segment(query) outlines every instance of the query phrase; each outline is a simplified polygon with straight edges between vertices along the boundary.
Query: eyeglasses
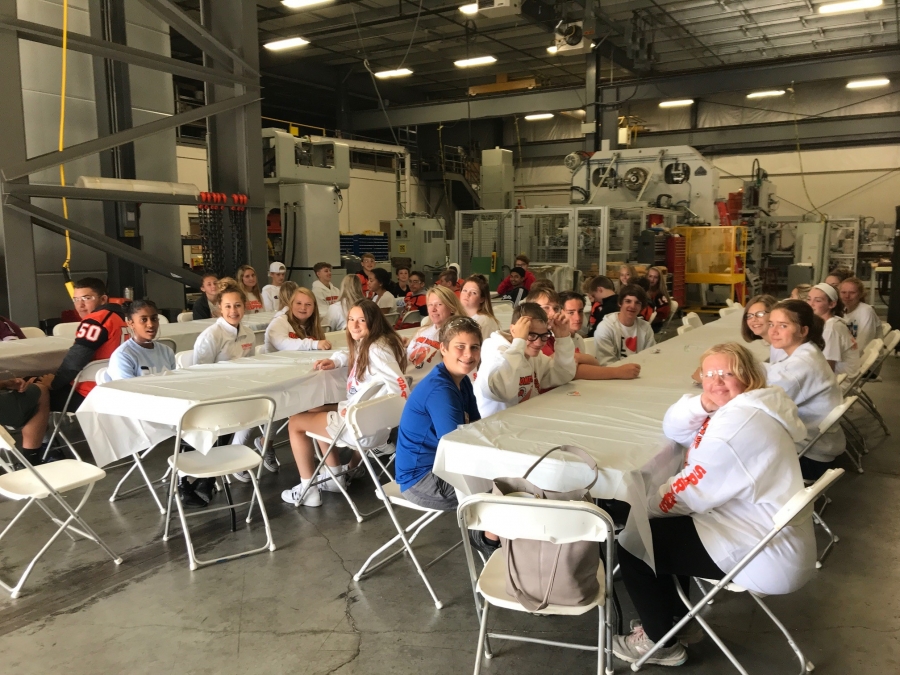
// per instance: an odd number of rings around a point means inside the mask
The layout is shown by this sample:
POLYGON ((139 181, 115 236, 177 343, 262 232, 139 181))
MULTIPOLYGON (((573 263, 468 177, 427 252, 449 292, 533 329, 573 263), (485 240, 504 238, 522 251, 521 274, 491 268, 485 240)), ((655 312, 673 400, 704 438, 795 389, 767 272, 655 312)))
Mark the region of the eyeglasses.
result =
POLYGON ((770 313, 767 311, 759 311, 754 313, 748 313, 745 319, 749 320, 754 317, 759 319, 763 318, 770 313))
POLYGON ((533 342, 538 341, 546 343, 552 335, 550 331, 543 333, 529 333, 527 336, 527 342, 533 342))
POLYGON ((90 302, 97 299, 97 295, 85 295, 83 296, 73 297, 72 300, 73 304, 76 304, 80 302, 90 302))
POLYGON ((727 371, 721 370, 709 370, 711 371, 701 372, 700 377, 704 379, 711 379, 717 376, 723 380, 727 380, 735 378, 735 374, 727 371))

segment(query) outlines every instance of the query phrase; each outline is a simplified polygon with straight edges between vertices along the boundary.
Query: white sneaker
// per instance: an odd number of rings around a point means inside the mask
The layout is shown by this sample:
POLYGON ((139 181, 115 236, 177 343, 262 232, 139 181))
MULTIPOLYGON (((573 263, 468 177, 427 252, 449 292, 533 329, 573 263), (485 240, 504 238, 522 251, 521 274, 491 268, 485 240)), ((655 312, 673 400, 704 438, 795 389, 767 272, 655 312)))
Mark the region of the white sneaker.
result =
MULTIPOLYGON (((695 621, 691 621, 683 627, 675 636, 679 643, 686 647, 700 642, 704 640, 706 635, 701 626, 695 621)), ((632 619, 630 622, 630 628, 633 630, 643 625, 639 619, 632 619)))
MULTIPOLYGON (((341 492, 338 483, 345 489, 347 485, 346 476, 342 475, 335 478, 331 477, 325 469, 320 472, 319 477, 324 480, 317 485, 318 489, 330 492, 341 492)), ((343 472, 347 470, 347 465, 344 465, 339 468, 335 467, 330 468, 337 473, 343 472)))
MULTIPOLYGON (((310 480, 301 480, 301 483, 288 490, 284 490, 281 495, 283 501, 295 505, 301 504, 300 499, 305 487, 309 484, 310 480)), ((303 506, 314 507, 319 507, 322 503, 321 496, 318 487, 314 485, 307 491, 302 503, 303 506)))
MULTIPOLYGON (((653 648, 655 644, 645 633, 642 627, 636 627, 629 636, 617 635, 613 637, 612 646, 613 654, 618 658, 629 663, 637 662, 641 657, 653 648)), ((687 659, 687 653, 684 646, 676 641, 672 646, 659 649, 644 663, 665 666, 679 666, 685 663, 687 659)))

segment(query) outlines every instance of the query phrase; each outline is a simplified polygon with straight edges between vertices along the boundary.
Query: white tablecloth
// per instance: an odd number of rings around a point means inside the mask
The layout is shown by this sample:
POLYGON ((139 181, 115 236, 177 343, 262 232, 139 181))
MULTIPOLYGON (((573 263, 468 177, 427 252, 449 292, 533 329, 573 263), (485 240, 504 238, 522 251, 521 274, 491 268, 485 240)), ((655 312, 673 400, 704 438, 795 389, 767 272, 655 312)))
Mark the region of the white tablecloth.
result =
MULTIPOLYGON (((488 491, 493 478, 523 476, 529 466, 551 447, 564 444, 577 445, 591 453, 600 468, 600 477, 592 490, 593 497, 627 501, 632 507, 626 528, 619 539, 628 550, 652 563, 652 550, 646 507, 648 493, 655 492, 664 479, 677 472, 682 452, 662 435, 661 423, 667 409, 683 394, 701 391, 689 377, 699 364, 699 358, 708 346, 727 341, 741 341, 739 330, 742 314, 738 313, 664 342, 629 359, 642 365, 641 377, 631 381, 576 381, 446 435, 439 444, 434 472, 465 494, 488 491)), ((529 479, 546 490, 566 490, 587 486, 593 473, 573 457, 553 454, 532 473, 529 479)), ((760 360, 766 358, 769 350, 758 341, 751 349, 760 360)))
POLYGON ((54 337, 46 337, 0 342, 0 378, 9 377, 8 372, 17 377, 48 374, 56 372, 61 364, 69 348, 73 344, 74 340, 70 338, 54 337))

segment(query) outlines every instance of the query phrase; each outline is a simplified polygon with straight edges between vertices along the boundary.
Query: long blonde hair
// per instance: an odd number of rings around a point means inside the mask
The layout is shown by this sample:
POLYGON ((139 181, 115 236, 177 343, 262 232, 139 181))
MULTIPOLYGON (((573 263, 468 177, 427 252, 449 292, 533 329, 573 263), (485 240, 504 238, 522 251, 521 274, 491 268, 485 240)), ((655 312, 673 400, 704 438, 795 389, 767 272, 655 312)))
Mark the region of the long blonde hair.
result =
POLYGON ((476 284, 482 299, 477 314, 486 315, 496 321, 491 302, 491 294, 489 286, 484 276, 479 274, 474 274, 465 280, 464 284, 470 282, 476 284))
POLYGON ((766 376, 759 364, 747 348, 735 342, 730 342, 716 345, 708 349, 701 357, 701 368, 704 361, 711 355, 723 354, 729 358, 731 370, 740 382, 746 387, 745 392, 763 388, 767 386, 766 376))
POLYGON ((310 290, 303 287, 297 287, 291 295, 288 301, 286 315, 288 321, 298 339, 312 338, 318 340, 325 340, 325 335, 318 314, 318 305, 316 297, 310 290), (293 299, 298 293, 306 296, 313 302, 313 313, 302 323, 298 318, 294 316, 292 309, 293 299))
POLYGON ((667 286, 666 275, 660 267, 656 266, 652 266, 647 269, 646 277, 649 279, 649 273, 652 269, 657 272, 659 276, 659 281, 658 285, 655 289, 651 286, 648 290, 648 295, 653 294, 651 299, 655 299, 660 296, 664 298, 668 301, 669 297, 667 286))
POLYGON ((259 278, 254 268, 250 265, 243 265, 236 271, 236 281, 238 285, 242 290, 247 298, 252 294, 255 295, 258 300, 262 299, 261 289, 259 285, 259 278), (256 283, 253 287, 249 287, 244 284, 243 279, 244 273, 249 270, 253 272, 257 279, 256 283))
POLYGON ((341 283, 339 300, 342 310, 345 315, 349 313, 349 310, 363 298, 362 287, 360 279, 357 274, 350 274, 345 276, 341 283))
POLYGON ((453 291, 446 287, 435 285, 426 292, 426 304, 428 297, 432 294, 437 295, 443 304, 451 309, 451 315, 466 317, 467 315, 459 299, 453 291))
POLYGON ((282 309, 290 306, 294 292, 299 288, 298 284, 292 281, 285 281, 279 288, 278 298, 277 298, 279 306, 277 309, 282 309))

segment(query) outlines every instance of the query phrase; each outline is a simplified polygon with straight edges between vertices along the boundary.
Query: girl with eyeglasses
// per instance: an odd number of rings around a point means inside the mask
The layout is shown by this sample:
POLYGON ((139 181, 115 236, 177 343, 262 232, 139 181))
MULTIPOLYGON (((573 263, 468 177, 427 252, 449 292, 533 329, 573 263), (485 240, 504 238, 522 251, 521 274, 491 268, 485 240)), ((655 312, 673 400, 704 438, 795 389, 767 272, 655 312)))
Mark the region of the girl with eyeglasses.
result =
MULTIPOLYGON (((797 452, 802 451, 808 441, 818 434, 818 426, 842 400, 842 394, 835 376, 824 355, 823 322, 806 302, 798 300, 785 300, 772 307, 769 319, 769 337, 772 347, 783 350, 787 357, 776 363, 764 364, 768 385, 781 387, 798 407, 800 417, 807 429, 807 437, 797 443, 797 452)), ((836 457, 844 452, 847 443, 840 426, 836 425, 817 442, 800 460, 804 479, 816 480, 830 467, 836 457)))
POLYGON ((575 348, 565 313, 558 313, 551 323, 543 309, 538 304, 525 302, 520 304, 514 311, 509 332, 496 331, 485 341, 482 350, 482 361, 475 384, 475 392, 482 418, 538 395, 542 389, 557 387, 572 380, 576 374, 575 348), (542 353, 542 349, 551 336, 555 337, 555 353, 551 356, 542 353))
MULTIPOLYGON (((741 334, 745 342, 749 343, 760 339, 766 344, 770 344, 768 339, 769 319, 769 314, 773 306, 778 302, 773 296, 766 294, 761 294, 753 297, 746 303, 743 320, 741 327, 741 334)), ((770 346, 770 353, 769 362, 773 363, 782 359, 787 355, 770 346)))
MULTIPOLYGON (((663 422, 664 435, 683 448, 683 469, 663 482, 648 504, 655 570, 619 544, 618 555, 623 581, 642 622, 630 634, 613 637, 612 653, 631 664, 652 648, 687 611, 678 595, 671 575, 677 575, 685 590, 691 576, 720 580, 772 529, 772 516, 804 487, 794 445, 807 433, 795 406, 780 388, 767 387, 764 373, 746 348, 734 342, 711 347, 701 358, 702 395, 686 395, 668 409, 663 422)), ((805 585, 815 570, 816 549, 812 521, 808 519, 800 525, 786 527, 733 581, 750 591, 763 594, 788 594, 805 585)), ((687 653, 678 638, 690 643, 693 637, 689 624, 683 633, 662 646, 646 663, 667 666, 679 666, 687 660, 687 653)))

